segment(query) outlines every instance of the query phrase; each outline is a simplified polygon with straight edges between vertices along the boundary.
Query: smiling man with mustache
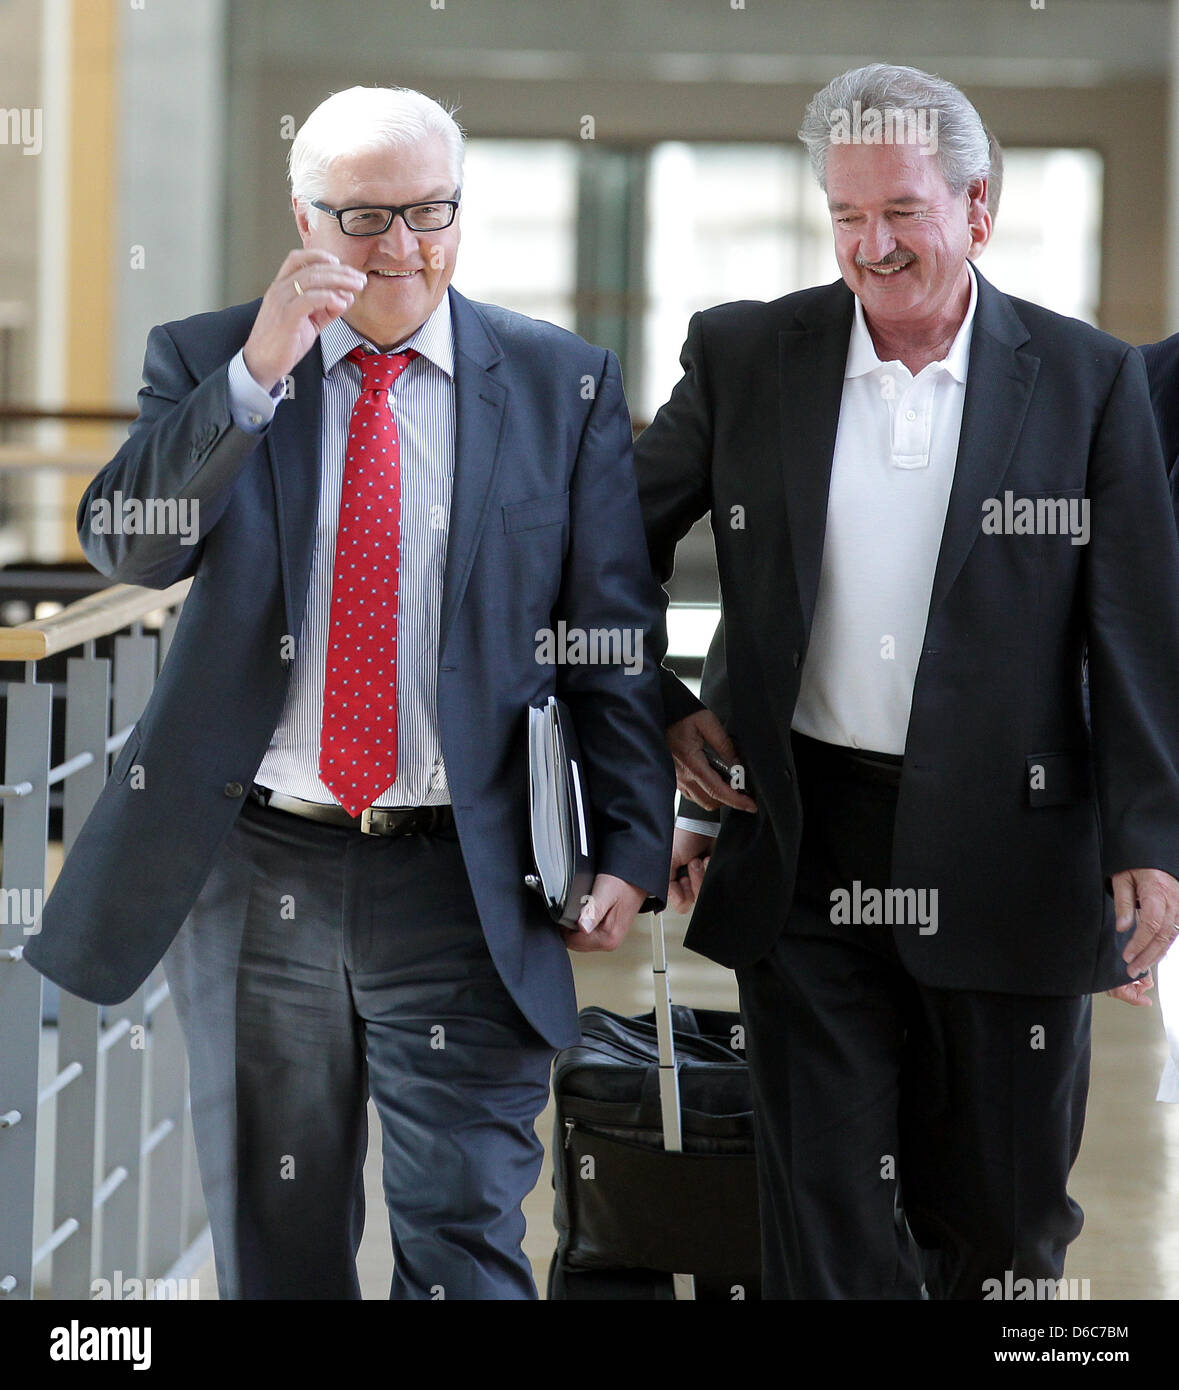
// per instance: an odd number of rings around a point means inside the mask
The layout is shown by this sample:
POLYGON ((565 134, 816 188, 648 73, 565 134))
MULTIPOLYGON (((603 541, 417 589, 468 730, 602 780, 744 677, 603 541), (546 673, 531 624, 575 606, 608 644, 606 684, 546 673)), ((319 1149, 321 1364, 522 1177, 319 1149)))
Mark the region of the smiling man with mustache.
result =
POLYGON ((635 448, 649 547, 661 582, 671 574, 677 541, 710 511, 724 607, 698 699, 665 671, 664 703, 682 793, 668 901, 694 909, 687 945, 737 970, 754 1089, 766 1296, 779 1298, 980 1299, 1009 1277, 1056 1280, 1083 1218, 1066 1185, 1081 1139, 1088 1079, 1090 995, 1109 988, 1134 1003, 1179 929, 1179 552, 1141 357, 1124 342, 996 290, 971 264, 990 238, 988 136, 976 110, 952 84, 912 68, 876 64, 841 75, 812 99, 801 134, 827 198, 842 281, 770 302, 723 305, 693 317, 681 358, 686 373, 635 448), (1060 534, 998 534, 982 525, 989 500, 1012 494, 1091 510, 1087 545, 1060 534), (933 142, 840 142, 849 110, 923 114, 909 126, 938 133, 933 142), (883 899, 899 911, 856 915, 840 905, 883 899), (707 747, 741 774, 720 778, 707 747), (1087 660, 1092 729, 1081 696, 1087 660))

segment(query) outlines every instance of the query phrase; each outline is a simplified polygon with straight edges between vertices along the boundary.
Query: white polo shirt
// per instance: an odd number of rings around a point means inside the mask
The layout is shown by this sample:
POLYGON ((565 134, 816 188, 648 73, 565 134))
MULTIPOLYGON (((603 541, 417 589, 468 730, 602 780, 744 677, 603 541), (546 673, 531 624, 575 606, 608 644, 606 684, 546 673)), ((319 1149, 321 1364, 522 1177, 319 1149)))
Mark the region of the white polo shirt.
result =
POLYGON ((900 361, 880 362, 858 298, 851 332, 831 478, 822 563, 813 624, 792 726, 796 731, 826 743, 903 755, 916 672, 923 646, 930 599, 957 458, 969 362, 971 332, 977 301, 977 281, 970 267, 970 305, 946 358, 925 366, 915 377, 900 361))

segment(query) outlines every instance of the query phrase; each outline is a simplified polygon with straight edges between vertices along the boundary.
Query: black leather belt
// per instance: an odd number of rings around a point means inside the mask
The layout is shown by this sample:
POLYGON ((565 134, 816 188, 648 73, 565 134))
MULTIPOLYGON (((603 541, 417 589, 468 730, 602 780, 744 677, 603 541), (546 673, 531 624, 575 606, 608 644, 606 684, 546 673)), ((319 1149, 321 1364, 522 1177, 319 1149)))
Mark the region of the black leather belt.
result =
POLYGON ((896 788, 900 785, 904 760, 903 756, 824 743, 792 731, 791 738, 797 760, 805 760, 817 768, 841 769, 862 780, 880 783, 896 788))
POLYGON ((253 800, 268 808, 326 824, 355 830, 363 834, 397 837, 413 834, 430 834, 452 830, 454 826, 453 808, 449 805, 400 808, 367 808, 356 818, 340 806, 309 802, 254 784, 249 794, 253 800))

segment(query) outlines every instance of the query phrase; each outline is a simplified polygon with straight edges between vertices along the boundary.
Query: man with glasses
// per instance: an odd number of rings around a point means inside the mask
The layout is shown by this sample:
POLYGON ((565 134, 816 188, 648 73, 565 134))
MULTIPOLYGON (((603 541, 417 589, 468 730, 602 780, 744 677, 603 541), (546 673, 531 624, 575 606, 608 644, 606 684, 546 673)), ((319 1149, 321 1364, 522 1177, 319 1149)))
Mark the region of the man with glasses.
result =
POLYGON ((553 628, 644 634, 658 615, 631 466, 629 421, 616 358, 551 325, 467 300, 450 287, 458 246, 463 137, 447 111, 415 91, 355 88, 329 98, 306 120, 290 151, 291 198, 300 239, 260 301, 154 329, 148 344, 140 419, 80 504, 80 533, 89 558, 114 579, 162 587, 195 576, 158 686, 65 865, 27 958, 66 988, 103 1003, 127 998, 162 956, 188 1042, 194 1125, 223 1298, 356 1298, 368 1096, 377 1104, 394 1259, 394 1298, 535 1298, 520 1207, 542 1164, 533 1122, 547 1101, 551 1055, 580 1036, 567 950, 614 949, 646 896, 663 897, 670 851, 672 782, 656 673, 599 644, 597 664, 541 662, 537 639, 553 628), (579 929, 560 932, 528 889, 527 708, 556 693, 569 703, 582 747, 597 839, 596 879, 579 929), (199 509, 196 545, 168 536, 98 534, 91 506, 114 496, 187 498, 199 509))

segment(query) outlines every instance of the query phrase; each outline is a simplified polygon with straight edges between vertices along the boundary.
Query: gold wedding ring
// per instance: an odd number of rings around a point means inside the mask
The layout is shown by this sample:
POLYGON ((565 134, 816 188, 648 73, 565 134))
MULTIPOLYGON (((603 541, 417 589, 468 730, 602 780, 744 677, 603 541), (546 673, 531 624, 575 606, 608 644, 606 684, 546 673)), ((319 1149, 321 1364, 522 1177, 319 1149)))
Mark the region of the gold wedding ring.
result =
POLYGON ((297 296, 301 296, 305 293, 297 279, 293 279, 293 283, 297 296))

